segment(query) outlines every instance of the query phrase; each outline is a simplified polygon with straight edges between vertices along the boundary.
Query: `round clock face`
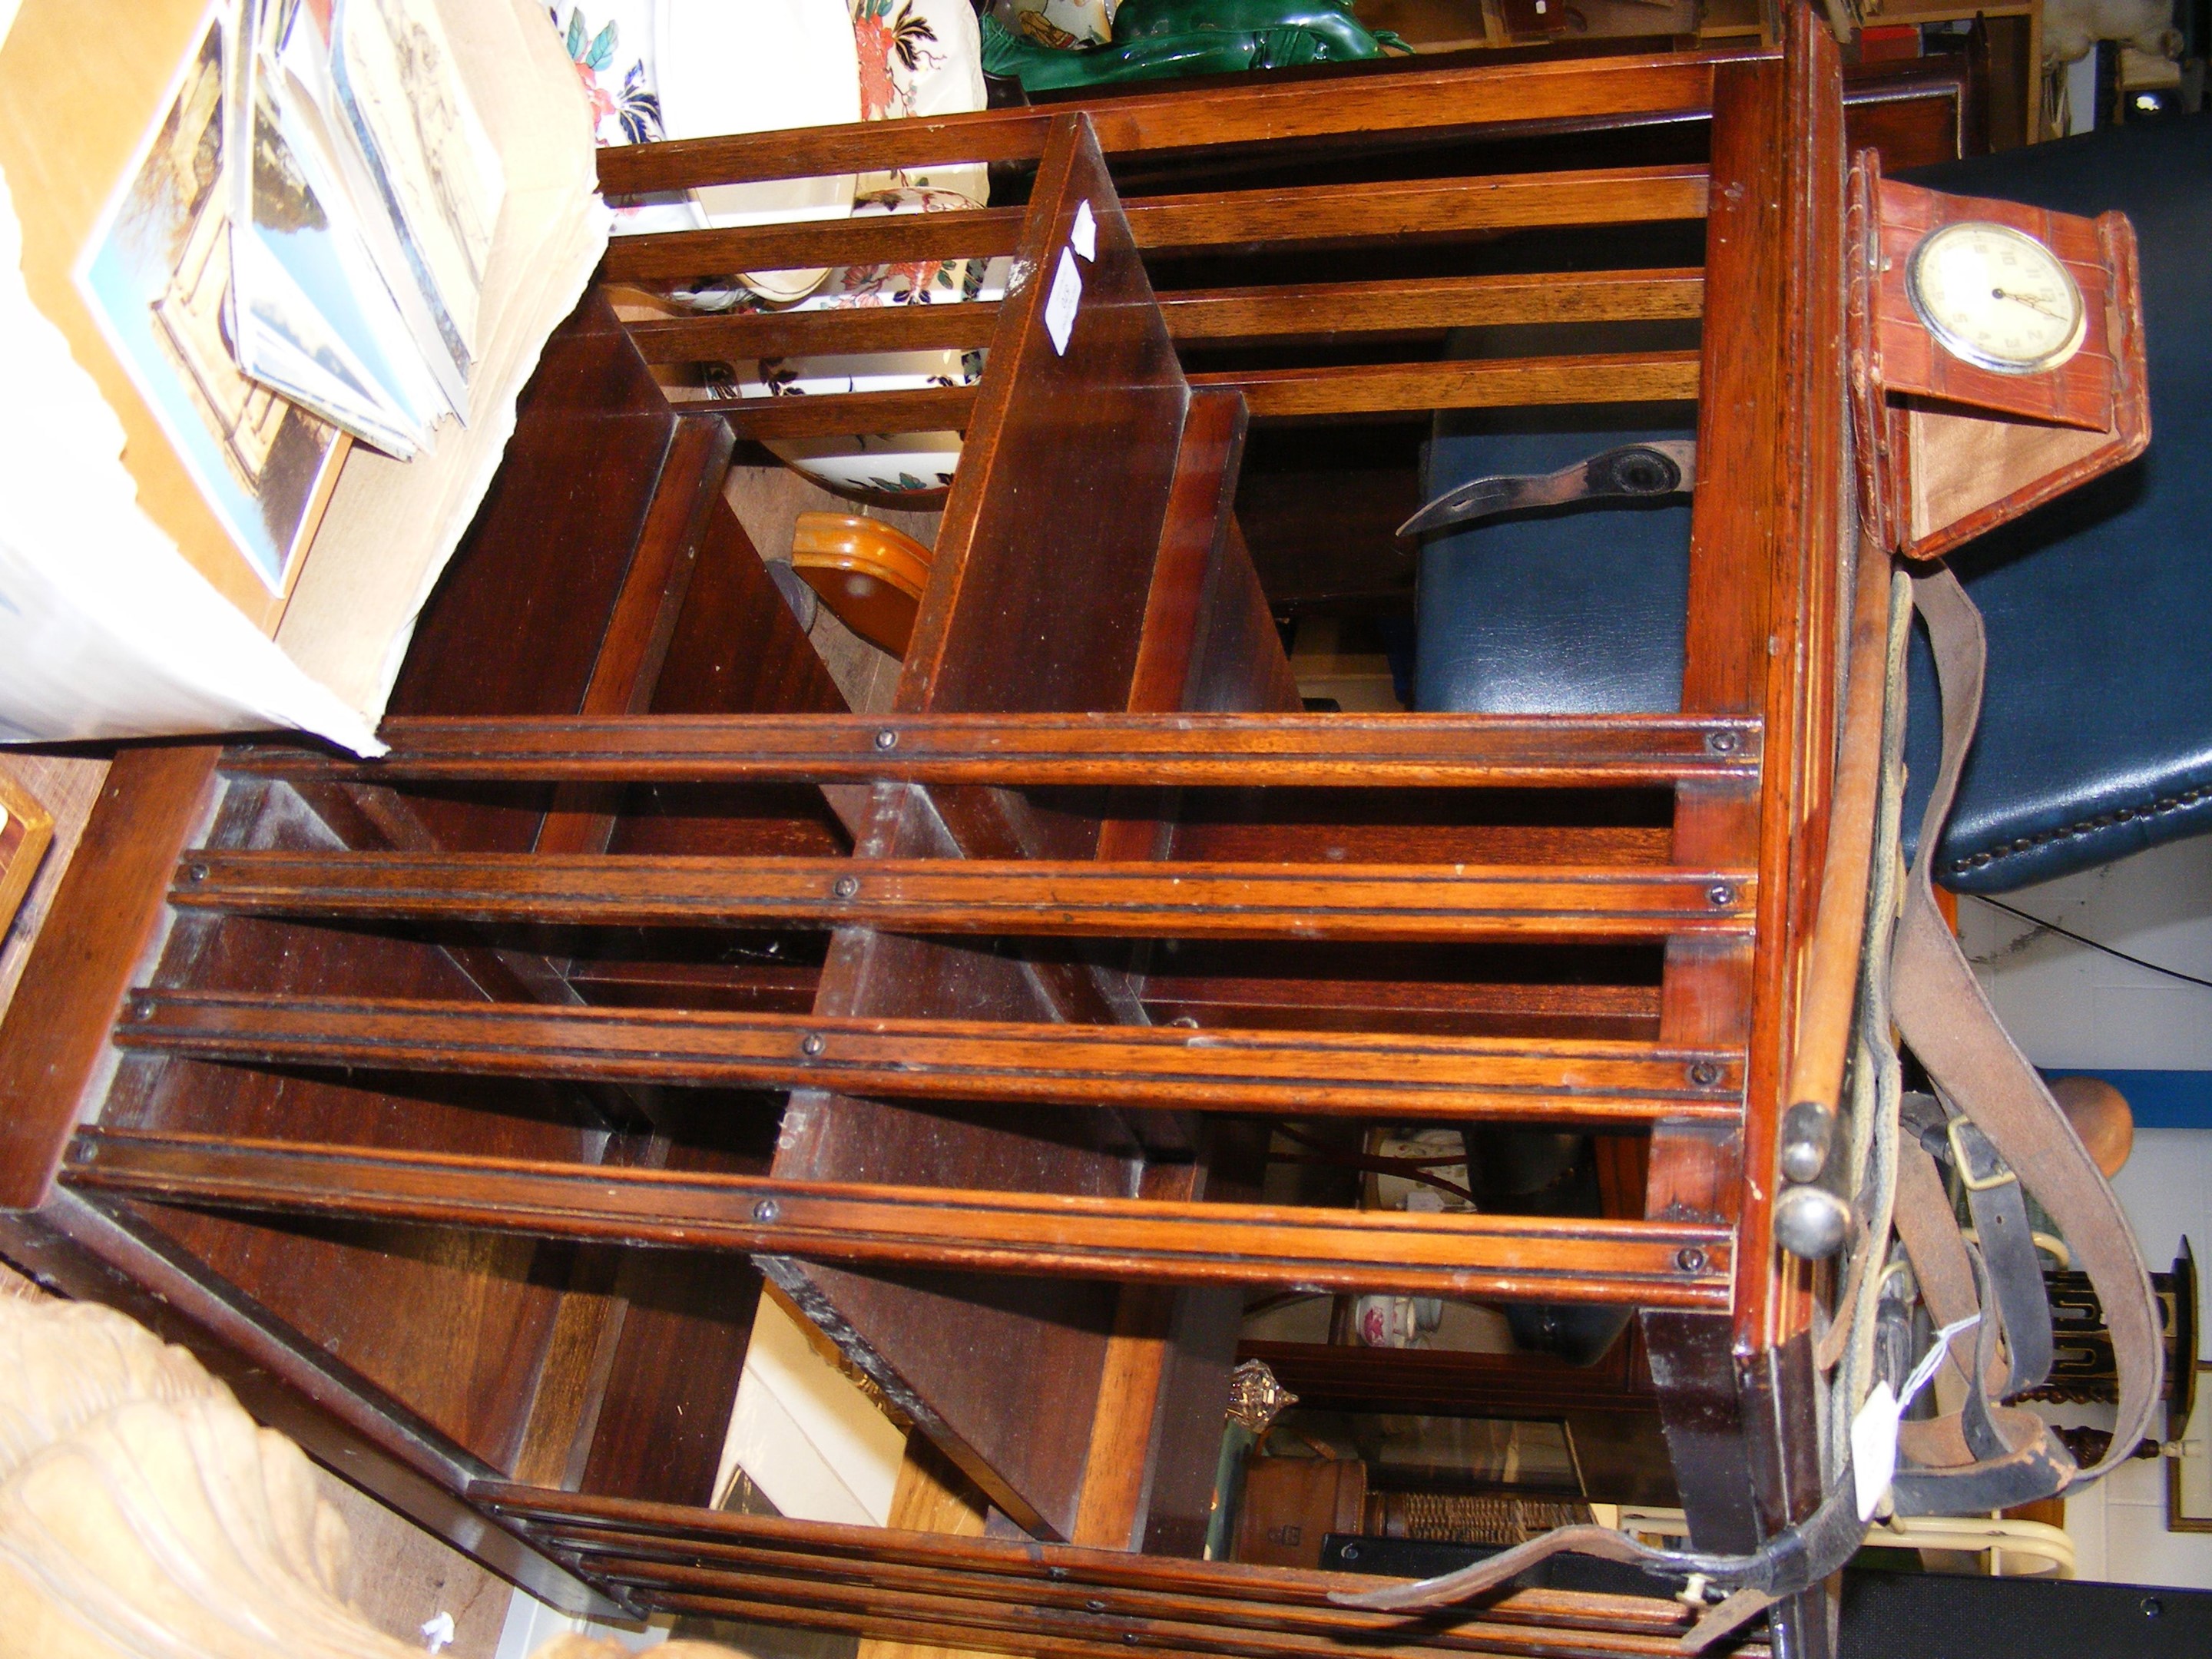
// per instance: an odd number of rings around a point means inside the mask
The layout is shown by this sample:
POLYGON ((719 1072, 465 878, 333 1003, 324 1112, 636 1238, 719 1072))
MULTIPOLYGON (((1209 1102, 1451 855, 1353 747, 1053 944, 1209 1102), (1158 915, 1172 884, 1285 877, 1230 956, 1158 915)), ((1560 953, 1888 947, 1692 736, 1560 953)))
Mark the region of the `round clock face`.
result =
POLYGON ((1907 292, 1922 321, 1945 349, 1970 363, 1998 373, 2025 374, 2054 370, 2078 351, 2086 332, 2086 309, 2081 292, 2062 262, 2038 239, 2007 226, 1970 220, 1941 227, 1923 239, 1911 256, 1907 278, 1907 292))

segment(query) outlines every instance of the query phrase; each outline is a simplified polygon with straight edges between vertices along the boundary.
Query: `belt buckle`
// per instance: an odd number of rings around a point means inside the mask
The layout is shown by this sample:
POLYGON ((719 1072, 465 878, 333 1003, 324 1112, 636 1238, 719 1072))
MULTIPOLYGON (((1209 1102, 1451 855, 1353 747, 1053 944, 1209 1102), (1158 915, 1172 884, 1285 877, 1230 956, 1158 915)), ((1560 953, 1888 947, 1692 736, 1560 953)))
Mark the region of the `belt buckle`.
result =
POLYGON ((1946 1127, 1953 1166, 1965 1188, 1971 1193, 1989 1191, 2018 1181, 2017 1174, 2002 1158, 1988 1138, 1964 1115, 1951 1117, 1946 1127), (1960 1138, 1961 1127, 1972 1127, 1996 1164, 1996 1174, 1985 1177, 1976 1177, 1973 1161, 1960 1138))

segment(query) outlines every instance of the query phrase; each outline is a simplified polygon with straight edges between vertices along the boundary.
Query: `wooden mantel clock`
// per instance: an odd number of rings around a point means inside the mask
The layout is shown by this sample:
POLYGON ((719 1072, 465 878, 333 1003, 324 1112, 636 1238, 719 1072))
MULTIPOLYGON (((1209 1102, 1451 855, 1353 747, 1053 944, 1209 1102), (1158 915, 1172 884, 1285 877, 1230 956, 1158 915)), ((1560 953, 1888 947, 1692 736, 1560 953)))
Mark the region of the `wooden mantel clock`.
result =
POLYGON ((1884 547, 1917 559, 1933 558, 2141 454, 2150 436, 2140 287, 2133 229, 2120 213, 2092 219, 1999 201, 1951 196, 1884 179, 1870 150, 1853 167, 1849 245, 1850 361, 1855 426, 1870 487, 1864 507, 1884 547))

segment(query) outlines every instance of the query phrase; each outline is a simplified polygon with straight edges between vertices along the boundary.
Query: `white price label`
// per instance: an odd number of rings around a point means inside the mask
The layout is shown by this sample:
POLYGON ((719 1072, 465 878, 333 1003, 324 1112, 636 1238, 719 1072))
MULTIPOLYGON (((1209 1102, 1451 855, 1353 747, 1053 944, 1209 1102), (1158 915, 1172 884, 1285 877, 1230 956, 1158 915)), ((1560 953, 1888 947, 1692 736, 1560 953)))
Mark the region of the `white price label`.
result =
POLYGON ((1954 1338, 1979 1323, 1979 1314, 1969 1316, 1943 1328, 1905 1383, 1902 1398, 1893 1393, 1887 1380, 1877 1382, 1853 1419, 1850 1433, 1854 1482, 1859 1519, 1869 1521, 1893 1485, 1896 1466, 1899 1426, 1904 1410, 1934 1376, 1954 1338))
POLYGON ((1079 204, 1071 235, 1071 246, 1085 261, 1096 261, 1097 223, 1090 202, 1085 199, 1079 204))
POLYGON ((1082 282, 1072 251, 1063 248, 1046 303, 1044 321, 1057 354, 1066 356, 1082 293, 1082 282))

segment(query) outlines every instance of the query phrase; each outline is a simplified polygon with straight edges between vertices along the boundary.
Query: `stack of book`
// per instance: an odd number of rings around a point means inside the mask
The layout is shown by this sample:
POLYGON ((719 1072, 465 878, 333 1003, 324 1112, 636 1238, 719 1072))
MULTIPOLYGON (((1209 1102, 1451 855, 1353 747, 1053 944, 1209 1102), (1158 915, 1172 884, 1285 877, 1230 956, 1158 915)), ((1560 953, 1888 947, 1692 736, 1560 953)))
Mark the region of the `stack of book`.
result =
POLYGON ((590 107, 541 0, 0 0, 0 349, 12 376, 0 424, 0 741, 88 739, 296 726, 366 749, 420 609, 491 484, 542 346, 588 286, 610 220, 597 195, 590 107))
POLYGON ((240 25, 229 31, 225 76, 232 170, 230 336, 244 374, 398 459, 411 458, 448 412, 466 422, 485 272, 506 184, 499 156, 470 97, 436 9, 404 0, 241 0, 240 25))

